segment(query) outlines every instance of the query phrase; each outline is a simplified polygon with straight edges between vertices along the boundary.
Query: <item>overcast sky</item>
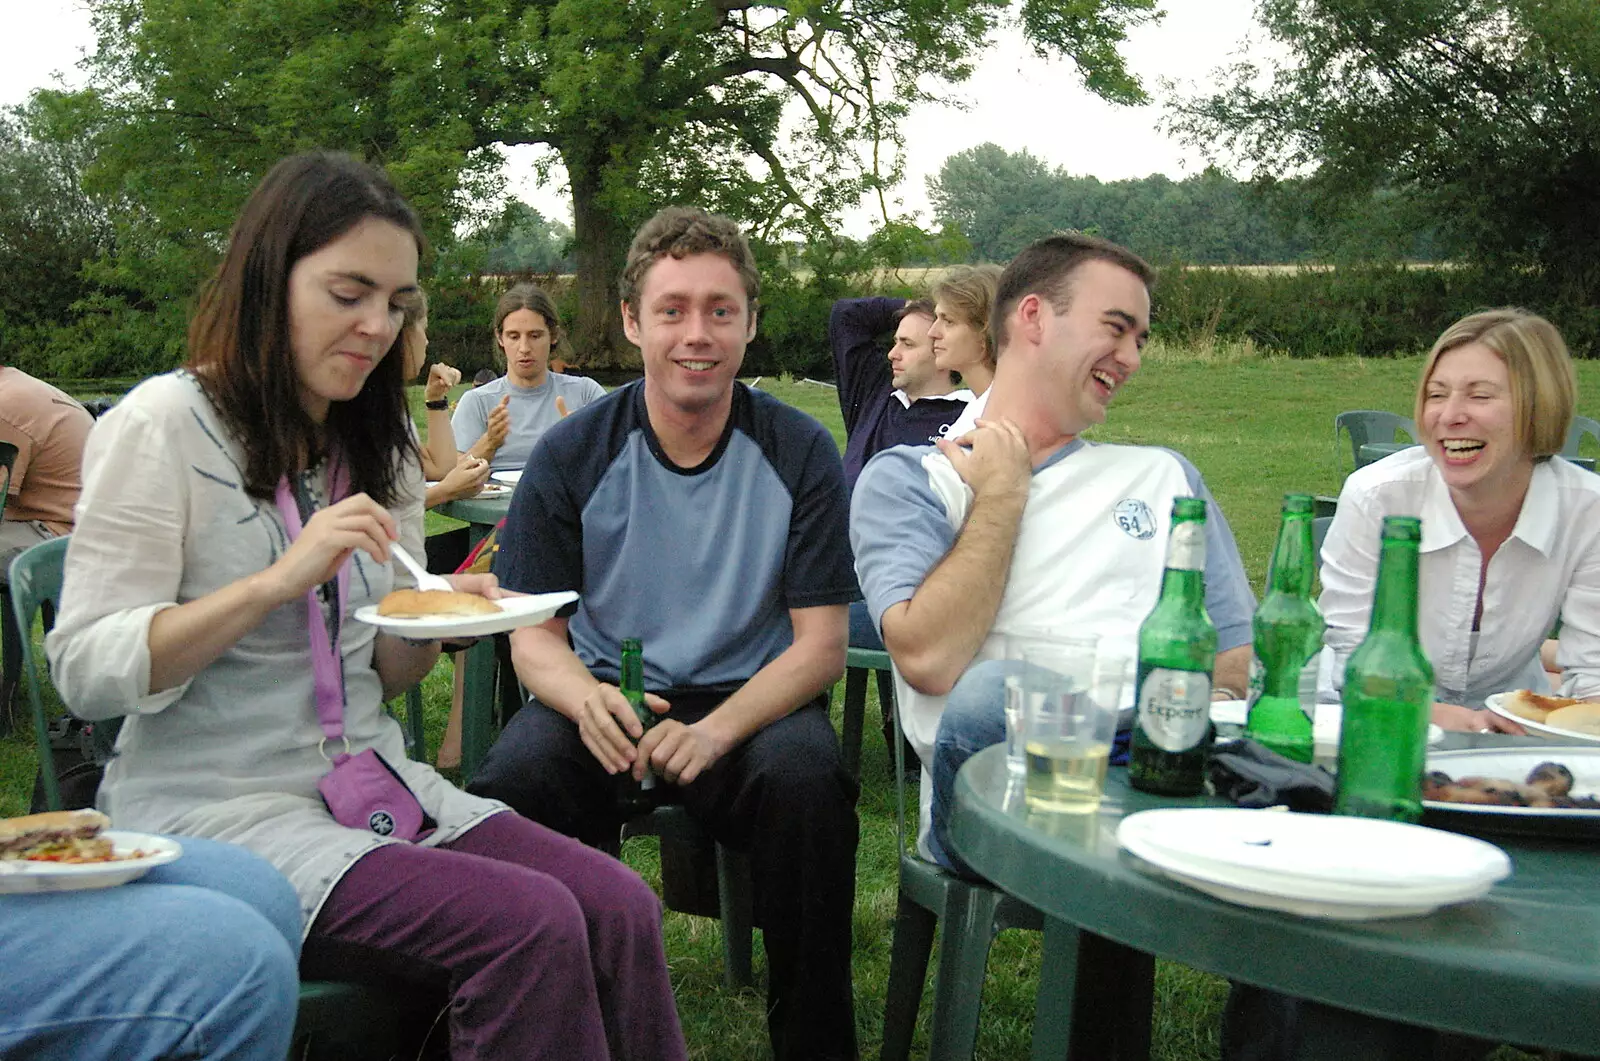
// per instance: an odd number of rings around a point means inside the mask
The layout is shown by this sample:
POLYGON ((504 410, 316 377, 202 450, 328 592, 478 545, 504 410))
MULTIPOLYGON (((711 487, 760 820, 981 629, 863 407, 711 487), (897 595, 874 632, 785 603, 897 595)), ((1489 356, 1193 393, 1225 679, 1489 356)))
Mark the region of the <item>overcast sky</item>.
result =
MULTIPOLYGON (((907 179, 897 191, 900 207, 929 220, 925 181, 951 154, 990 140, 1011 151, 1025 149, 1072 173, 1114 180, 1161 172, 1177 178, 1201 170, 1206 162, 1201 154, 1158 131, 1162 78, 1187 86, 1207 84, 1211 71, 1239 53, 1252 33, 1260 43, 1253 16, 1254 0, 1165 0, 1166 17, 1159 23, 1135 31, 1124 51, 1132 68, 1158 102, 1138 109, 1104 103, 1083 90, 1070 63, 1040 60, 1014 36, 1003 37, 984 54, 972 78, 960 88, 970 105, 966 111, 928 106, 913 111, 904 125, 908 143, 907 179)), ((0 0, 0 103, 20 103, 32 89, 50 84, 58 73, 75 83, 74 64, 93 42, 85 9, 75 0, 0 0)), ((558 190, 531 186, 531 151, 512 155, 513 191, 549 215, 570 219, 570 208, 558 190)), ((869 224, 874 211, 863 209, 851 218, 848 227, 860 234, 869 224)))

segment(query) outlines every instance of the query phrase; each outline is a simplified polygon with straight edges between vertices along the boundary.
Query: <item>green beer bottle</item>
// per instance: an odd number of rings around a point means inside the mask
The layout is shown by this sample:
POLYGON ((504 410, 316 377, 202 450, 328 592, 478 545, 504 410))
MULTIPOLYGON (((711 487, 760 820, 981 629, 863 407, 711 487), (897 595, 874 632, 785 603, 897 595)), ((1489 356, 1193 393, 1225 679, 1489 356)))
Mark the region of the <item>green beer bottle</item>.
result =
POLYGON ((1160 599, 1140 629, 1137 677, 1137 719, 1130 742, 1129 781, 1135 788, 1168 795, 1195 795, 1203 790, 1205 764, 1214 732, 1209 719, 1211 681, 1217 646, 1217 631, 1204 607, 1205 501, 1182 496, 1174 501, 1170 536, 1160 599))
MULTIPOLYGON (((660 718, 645 704, 643 672, 642 645, 640 639, 628 638, 621 642, 619 689, 647 733, 660 718)), ((626 818, 649 812, 655 806, 654 793, 656 778, 647 765, 642 781, 635 781, 630 771, 619 774, 618 809, 626 818)))
POLYGON ((1252 674, 1252 699, 1244 735, 1291 759, 1310 764, 1313 757, 1313 730, 1318 662, 1325 623, 1311 597, 1314 563, 1311 526, 1314 498, 1305 494, 1288 494, 1284 498, 1280 531, 1271 561, 1268 590, 1253 618, 1253 665, 1259 676, 1259 690, 1252 674))
POLYGON ((1379 566, 1368 634, 1350 657, 1345 670, 1335 813, 1416 822, 1421 816, 1421 781, 1424 770, 1427 728, 1434 692, 1434 672, 1418 641, 1418 581, 1421 520, 1409 517, 1388 517, 1383 520, 1379 566))

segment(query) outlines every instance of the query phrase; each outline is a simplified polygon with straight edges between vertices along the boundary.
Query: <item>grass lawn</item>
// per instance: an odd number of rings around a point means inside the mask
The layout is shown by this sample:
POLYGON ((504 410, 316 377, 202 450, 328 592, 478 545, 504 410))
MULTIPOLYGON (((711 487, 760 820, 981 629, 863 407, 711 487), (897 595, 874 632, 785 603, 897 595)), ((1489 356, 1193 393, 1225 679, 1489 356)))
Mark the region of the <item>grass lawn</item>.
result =
MULTIPOLYGON (((1258 357, 1247 349, 1170 349, 1154 343, 1142 369, 1112 406, 1109 423, 1091 432, 1095 440, 1160 444, 1180 450, 1199 467, 1229 520, 1257 590, 1264 581, 1282 494, 1292 490, 1336 495, 1342 477, 1332 431, 1333 416, 1344 409, 1369 408, 1409 413, 1419 360, 1369 361, 1353 359, 1303 361, 1258 357)), ((856 1012, 862 1055, 877 1056, 896 896, 895 826, 891 760, 876 733, 877 706, 872 691, 862 765, 861 832, 854 927, 856 1012)), ((763 996, 758 990, 732 995, 721 986, 720 927, 707 919, 667 914, 667 952, 692 1057, 730 1061, 768 1057, 763 996)), ((1013 931, 1000 937, 991 956, 977 1056, 982 1059, 1013 1059, 1027 1056, 1039 955, 1038 936, 1013 931)), ((1158 972, 1154 1057, 1166 1061, 1215 1058, 1216 1029, 1226 985, 1216 978, 1164 962, 1158 972)), ((31 730, 0 742, 0 817, 24 812, 35 767, 31 730)), ((842 448, 844 438, 834 390, 825 385, 767 378, 759 386, 827 423, 842 448)), ((425 683, 430 747, 438 746, 449 701, 450 669, 442 663, 425 683)), ((649 879, 658 878, 654 841, 639 838, 626 844, 623 856, 649 879)), ((1600 394, 1600 363, 1579 363, 1580 393, 1600 394)), ((421 388, 413 392, 414 413, 421 415, 421 388)), ((1349 442, 1344 441, 1343 470, 1350 471, 1349 442)), ((430 516, 430 530, 449 523, 430 516)), ((758 946, 757 977, 765 974, 758 946)), ((1526 1056, 1503 1049, 1506 1059, 1526 1056)))

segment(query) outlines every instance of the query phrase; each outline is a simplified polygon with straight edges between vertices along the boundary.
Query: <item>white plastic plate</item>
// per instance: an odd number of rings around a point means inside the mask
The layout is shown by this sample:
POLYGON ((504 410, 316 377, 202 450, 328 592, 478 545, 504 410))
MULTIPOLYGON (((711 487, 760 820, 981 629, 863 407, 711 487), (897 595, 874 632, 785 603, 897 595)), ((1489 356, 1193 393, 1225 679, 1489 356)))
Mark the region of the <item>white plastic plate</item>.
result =
MULTIPOLYGON (((1574 796, 1600 796, 1600 748, 1551 746, 1466 749, 1429 754, 1426 769, 1445 772, 1454 780, 1477 775, 1522 783, 1536 765, 1553 761, 1566 767, 1574 775, 1574 796)), ((1466 817, 1452 820, 1453 827, 1548 836, 1591 837, 1600 836, 1600 809, 1520 807, 1460 803, 1428 800, 1423 805, 1430 815, 1466 817)))
POLYGON ((491 472, 490 479, 497 482, 511 486, 515 486, 520 480, 522 473, 519 469, 511 471, 491 472))
POLYGON ((1310 899, 1271 893, 1249 888, 1225 884, 1212 879, 1194 876, 1169 867, 1156 867, 1167 877, 1223 900, 1240 905, 1314 918, 1351 921, 1360 921, 1422 916, 1432 912, 1442 905, 1474 899, 1487 892, 1492 885, 1483 885, 1466 894, 1438 901, 1417 899, 1408 894, 1406 903, 1382 902, 1350 902, 1310 899))
POLYGON ((1492 694, 1485 699, 1485 706, 1492 712, 1504 718, 1519 724, 1531 732, 1560 737, 1592 744, 1600 743, 1600 736, 1546 725, 1515 714, 1502 706, 1502 698, 1505 694, 1492 694))
POLYGON ((1404 892, 1430 893, 1492 883, 1510 874, 1511 862, 1503 851, 1485 841, 1415 825, 1366 818, 1230 808, 1169 808, 1130 815, 1119 825, 1119 840, 1138 856, 1163 867, 1170 863, 1193 876, 1215 868, 1222 883, 1268 877, 1293 894, 1315 899, 1333 895, 1393 894, 1395 903, 1405 900, 1404 892))
POLYGON ((34 862, 17 860, 0 862, 0 894, 83 890, 111 887, 139 878, 157 866, 172 862, 182 855, 182 847, 178 842, 167 837, 108 829, 103 835, 111 839, 116 855, 126 856, 136 851, 143 853, 143 857, 100 863, 70 863, 34 862))
MULTIPOLYGON (((470 500, 494 500, 508 498, 514 493, 514 488, 508 485, 490 482, 485 484, 479 491, 465 499, 470 500)), ((428 488, 432 488, 438 482, 430 481, 424 485, 428 488)))
POLYGON ((499 613, 485 615, 402 618, 379 615, 375 604, 358 608, 353 614, 354 618, 397 636, 416 639, 476 637, 505 632, 520 627, 540 623, 553 617, 561 608, 577 599, 578 595, 570 590, 551 593, 501 598, 495 602, 502 608, 499 613))

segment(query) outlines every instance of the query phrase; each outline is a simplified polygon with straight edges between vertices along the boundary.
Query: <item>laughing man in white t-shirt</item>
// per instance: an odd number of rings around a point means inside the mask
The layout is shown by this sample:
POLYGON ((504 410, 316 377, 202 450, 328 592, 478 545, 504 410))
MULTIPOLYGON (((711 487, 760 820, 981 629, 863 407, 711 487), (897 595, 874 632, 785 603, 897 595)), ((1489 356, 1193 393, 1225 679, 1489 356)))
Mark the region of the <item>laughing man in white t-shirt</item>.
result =
POLYGON ((999 354, 983 420, 959 442, 942 439, 933 447, 896 447, 874 457, 863 470, 852 499, 851 536, 861 588, 893 660, 902 724, 923 762, 923 841, 925 853, 951 868, 965 869, 941 841, 956 770, 972 753, 1004 740, 1004 635, 1043 628, 1092 633, 1121 655, 1135 656, 1137 629, 1158 597, 1173 498, 1196 495, 1210 501, 1207 525, 1206 606, 1220 633, 1214 680, 1215 695, 1240 696, 1246 686, 1254 600, 1227 523, 1192 464, 1167 448, 1086 443, 1079 433, 1104 420, 1109 402, 1136 371, 1149 329, 1151 267, 1123 247, 1077 233, 1040 239, 1021 252, 1002 275, 992 318, 999 354))

